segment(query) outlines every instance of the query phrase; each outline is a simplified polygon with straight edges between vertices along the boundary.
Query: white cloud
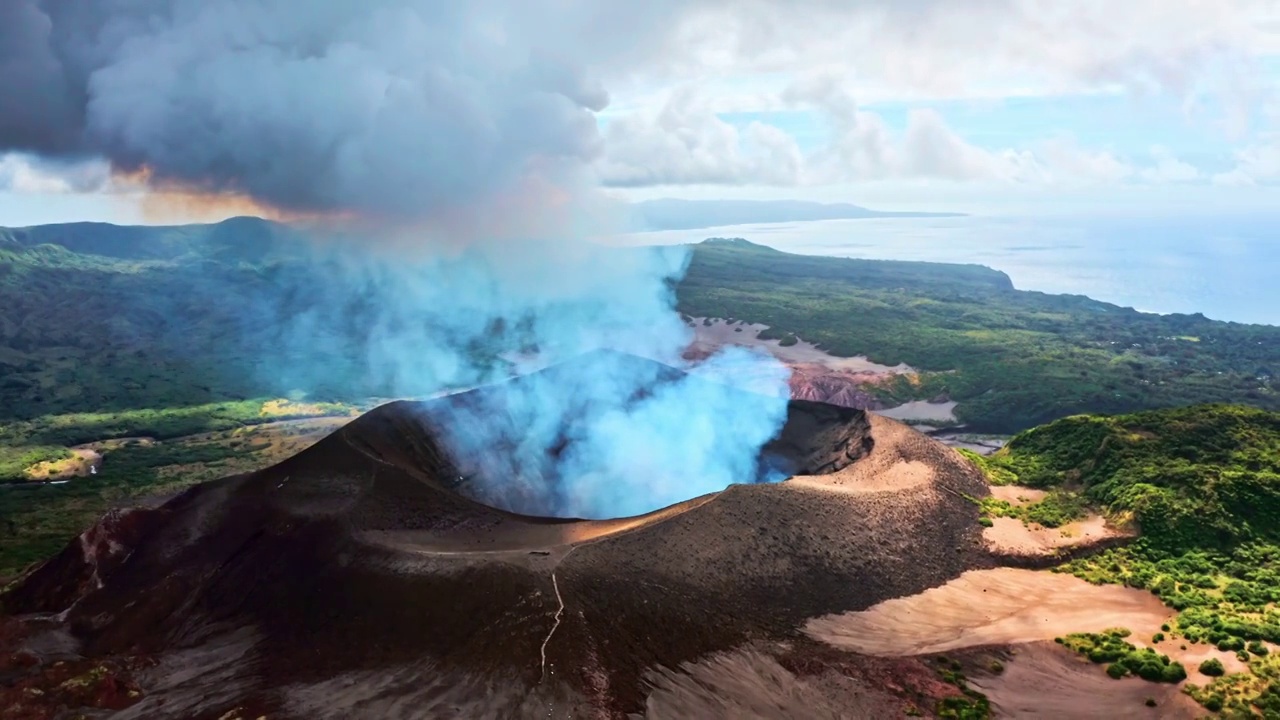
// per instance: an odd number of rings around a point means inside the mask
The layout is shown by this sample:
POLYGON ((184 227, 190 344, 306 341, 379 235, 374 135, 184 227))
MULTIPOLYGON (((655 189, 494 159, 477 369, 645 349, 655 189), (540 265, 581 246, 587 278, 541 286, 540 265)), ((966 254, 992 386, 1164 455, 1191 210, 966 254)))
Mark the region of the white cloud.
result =
POLYGON ((755 121, 742 130, 723 120, 703 102, 695 88, 683 87, 671 93, 657 112, 640 111, 611 119, 604 132, 606 151, 598 170, 603 183, 615 186, 682 184, 742 184, 791 185, 799 183, 802 163, 800 151, 795 139, 777 127, 755 121))
POLYGON ((1235 154, 1236 166, 1230 170, 1213 176, 1212 180, 1216 185, 1239 186, 1262 185, 1280 182, 1280 134, 1272 133, 1260 136, 1257 142, 1242 149, 1235 154))
POLYGON ((56 194, 97 191, 106 187, 109 181, 110 173, 108 165, 101 161, 65 162, 44 160, 27 154, 9 153, 0 155, 0 192, 39 194, 56 194))
POLYGON ((798 142, 779 127, 754 122, 741 129, 718 117, 698 88, 690 84, 669 95, 658 113, 630 113, 611 119, 606 130, 604 154, 598 170, 606 185, 625 187, 690 185, 818 187, 844 183, 927 180, 1045 186, 1062 188, 1192 182, 1203 179, 1199 171, 1161 146, 1151 149, 1151 163, 1139 166, 1109 150, 1084 147, 1069 135, 1054 135, 1025 148, 985 148, 970 142, 949 127, 940 113, 928 108, 910 111, 904 131, 895 133, 880 115, 860 108, 837 77, 811 75, 784 89, 779 96, 780 107, 822 114, 830 128, 830 138, 818 149, 802 155, 798 142))
MULTIPOLYGON (((1220 106, 1243 107, 1259 92, 1255 58, 1280 52, 1280 34, 1271 27, 1280 19, 1280 3, 1270 0, 1085 0, 856 0, 691 0, 667 22, 671 30, 652 47, 643 67, 618 68, 606 79, 613 95, 624 100, 673 80, 713 82, 727 78, 791 75, 831 65, 850 70, 854 93, 862 100, 1053 94, 1123 89, 1143 93, 1165 93, 1203 103, 1207 94, 1220 106)), ((745 99, 758 94, 740 84, 728 93, 745 99)))
POLYGON ((789 102, 812 106, 829 116, 836 131, 830 146, 813 154, 809 161, 820 170, 813 174, 827 182, 894 179, 933 178, 955 181, 994 181, 1010 183, 1071 184, 1082 182, 1119 182, 1133 173, 1131 167, 1109 153, 1083 149, 1065 137, 1044 142, 1038 149, 985 149, 969 142, 953 131, 935 109, 919 109, 910 111, 902 138, 895 138, 879 115, 860 110, 837 78, 808 77, 785 92, 783 98, 789 102))
POLYGON ((1161 146, 1154 146, 1151 150, 1152 159, 1156 162, 1153 166, 1143 169, 1140 174, 1143 179, 1154 184, 1194 182, 1203 178, 1202 172, 1190 164, 1180 160, 1169 150, 1161 146))
POLYGON ((1069 184, 1079 183, 1096 184, 1115 184, 1131 178, 1135 172, 1133 167, 1107 150, 1095 150, 1082 147, 1070 136, 1060 136, 1041 143, 1037 155, 1049 170, 1053 181, 1069 184))

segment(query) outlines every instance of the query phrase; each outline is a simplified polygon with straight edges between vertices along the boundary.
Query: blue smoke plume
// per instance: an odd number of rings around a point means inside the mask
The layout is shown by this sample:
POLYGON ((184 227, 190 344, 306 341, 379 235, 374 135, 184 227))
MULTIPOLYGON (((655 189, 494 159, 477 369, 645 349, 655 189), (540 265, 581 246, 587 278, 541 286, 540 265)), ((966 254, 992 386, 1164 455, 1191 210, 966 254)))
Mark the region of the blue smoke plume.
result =
MULTIPOLYGON (((572 239, 550 242, 477 243, 454 255, 412 253, 389 259, 384 253, 350 253, 350 243, 336 244, 325 282, 331 302, 317 304, 290 320, 289 346, 316 347, 326 340, 320 329, 350 324, 353 304, 362 305, 359 366, 365 380, 395 396, 427 396, 500 383, 479 405, 433 404, 430 421, 471 480, 467 492, 510 510, 539 515, 599 518, 640 514, 738 483, 782 480, 784 473, 759 469, 759 450, 785 422, 789 370, 770 356, 734 346, 692 366, 680 357, 692 334, 675 309, 675 284, 687 268, 688 247, 610 248, 572 239)), ((314 368, 301 361, 287 371, 299 373, 298 387, 312 386, 314 368)))

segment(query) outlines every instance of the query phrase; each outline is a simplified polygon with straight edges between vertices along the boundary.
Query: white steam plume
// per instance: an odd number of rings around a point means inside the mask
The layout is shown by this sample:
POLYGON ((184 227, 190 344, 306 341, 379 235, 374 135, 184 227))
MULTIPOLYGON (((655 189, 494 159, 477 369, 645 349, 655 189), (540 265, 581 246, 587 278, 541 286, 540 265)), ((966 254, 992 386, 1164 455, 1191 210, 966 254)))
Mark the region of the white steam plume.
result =
MULTIPOLYGON (((288 322, 283 341, 322 354, 361 353, 372 384, 399 395, 493 381, 504 374, 494 358, 504 351, 536 348, 546 360, 564 360, 589 349, 609 348, 677 364, 689 333, 675 312, 672 286, 688 260, 683 251, 609 251, 586 244, 597 204, 583 176, 600 143, 594 115, 609 98, 586 68, 623 63, 658 39, 675 2, 622 3, 587 0, 325 0, 5 0, 0 7, 0 148, 54 158, 105 158, 117 172, 141 172, 154 187, 242 195, 283 210, 357 217, 364 233, 346 225, 341 242, 316 246, 317 261, 329 268, 324 300, 288 322), (358 349, 341 345, 354 334, 358 349)), ((511 480, 555 481, 537 509, 554 514, 620 515, 643 511, 757 477, 755 456, 785 416, 786 370, 761 356, 736 353, 715 361, 724 365, 766 363, 764 394, 734 393, 711 381, 678 381, 653 390, 651 364, 599 361, 562 382, 523 384, 486 413, 460 413, 442 420, 454 451, 470 462, 481 462, 493 438, 512 437, 528 465, 506 468, 511 480), (576 411, 573 452, 555 453, 553 425, 576 411)), ((295 363, 266 372, 317 381, 302 352, 295 363)), ((287 281, 256 299, 283 307, 290 291, 287 281)))

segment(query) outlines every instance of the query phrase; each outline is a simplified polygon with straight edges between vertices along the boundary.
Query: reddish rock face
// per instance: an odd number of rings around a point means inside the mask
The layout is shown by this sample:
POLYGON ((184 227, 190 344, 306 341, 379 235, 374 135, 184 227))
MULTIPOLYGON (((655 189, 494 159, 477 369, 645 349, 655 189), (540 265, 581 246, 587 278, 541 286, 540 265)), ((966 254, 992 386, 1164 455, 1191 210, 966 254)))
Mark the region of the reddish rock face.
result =
POLYGON ((832 370, 820 365, 798 364, 791 366, 792 374, 789 382, 793 399, 807 400, 863 410, 877 410, 884 406, 873 395, 865 390, 865 386, 880 381, 884 377, 873 373, 856 373, 832 370))
MULTIPOLYGON (((865 390, 865 386, 883 381, 885 376, 875 373, 857 373, 832 369, 820 364, 804 363, 785 363, 791 371, 789 382, 791 399, 806 400, 862 410, 877 410, 885 407, 875 396, 865 390)), ((682 356, 686 361, 697 362, 709 358, 714 351, 699 347, 691 347, 682 356)))
POLYGON ((0 677, 6 678, 0 685, 0 720, 43 720, 64 715, 67 709, 87 709, 120 710, 139 702, 143 696, 142 690, 132 677, 133 671, 150 663, 139 658, 61 659, 56 655, 45 658, 28 648, 27 643, 41 629, 12 617, 0 616, 0 677))
POLYGON ((130 508, 110 511, 56 556, 30 573, 22 583, 5 597, 5 606, 27 612, 57 613, 65 610, 90 593, 102 587, 163 517, 164 510, 130 508))

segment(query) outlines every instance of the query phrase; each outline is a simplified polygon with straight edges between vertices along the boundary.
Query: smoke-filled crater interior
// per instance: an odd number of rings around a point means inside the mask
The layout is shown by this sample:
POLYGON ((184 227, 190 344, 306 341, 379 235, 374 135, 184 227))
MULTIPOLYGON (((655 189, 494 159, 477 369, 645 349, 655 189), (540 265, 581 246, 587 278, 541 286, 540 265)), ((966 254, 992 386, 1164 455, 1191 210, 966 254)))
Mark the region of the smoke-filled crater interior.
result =
POLYGON ((430 438, 431 447, 414 449, 416 465, 430 465, 439 482, 465 497, 509 512, 542 517, 601 519, 638 516, 737 484, 778 482, 795 475, 815 475, 837 471, 870 449, 865 417, 857 411, 809 403, 789 403, 786 397, 761 394, 644 359, 604 352, 515 379, 415 405, 413 427, 401 435, 430 438))

